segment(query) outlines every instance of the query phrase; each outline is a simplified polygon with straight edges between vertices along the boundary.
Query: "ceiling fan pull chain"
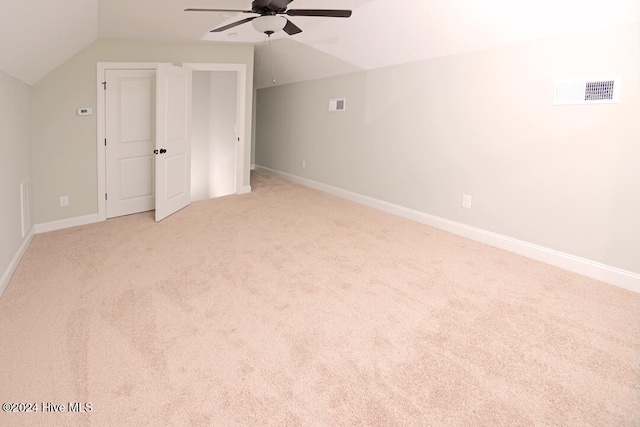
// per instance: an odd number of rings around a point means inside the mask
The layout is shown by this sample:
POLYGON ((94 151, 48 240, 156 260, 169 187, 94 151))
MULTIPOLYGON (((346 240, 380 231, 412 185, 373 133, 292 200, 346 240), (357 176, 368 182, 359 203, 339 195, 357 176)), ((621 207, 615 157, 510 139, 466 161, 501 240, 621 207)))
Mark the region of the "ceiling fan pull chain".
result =
POLYGON ((274 64, 271 45, 271 40, 270 35, 268 35, 269 55, 269 59, 271 67, 272 81, 273 84, 276 84, 276 80, 274 70, 274 64))

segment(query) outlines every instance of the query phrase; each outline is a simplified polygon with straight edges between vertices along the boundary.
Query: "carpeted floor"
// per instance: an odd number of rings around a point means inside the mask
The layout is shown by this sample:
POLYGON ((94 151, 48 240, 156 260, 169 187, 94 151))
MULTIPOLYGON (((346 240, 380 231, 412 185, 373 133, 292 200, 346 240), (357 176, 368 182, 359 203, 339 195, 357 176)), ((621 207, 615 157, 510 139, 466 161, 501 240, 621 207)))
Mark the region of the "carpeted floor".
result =
POLYGON ((149 212, 36 236, 0 301, 0 402, 36 404, 36 413, 0 413, 0 426, 58 425, 135 426, 269 425, 474 426, 640 426, 640 295, 608 285, 263 174, 252 175, 253 193, 197 202, 157 225, 149 212), (91 412, 69 412, 69 402, 91 403, 91 412), (52 412, 61 404, 66 412, 52 412))

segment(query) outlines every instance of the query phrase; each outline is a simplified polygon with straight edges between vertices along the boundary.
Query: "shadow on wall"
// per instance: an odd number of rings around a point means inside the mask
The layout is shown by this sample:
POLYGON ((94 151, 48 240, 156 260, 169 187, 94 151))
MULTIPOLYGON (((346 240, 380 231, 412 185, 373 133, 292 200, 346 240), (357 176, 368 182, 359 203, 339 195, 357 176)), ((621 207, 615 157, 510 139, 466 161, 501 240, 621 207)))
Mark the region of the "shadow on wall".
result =
MULTIPOLYGON (((275 85, 279 85, 349 73, 362 70, 362 68, 312 47, 296 41, 291 38, 272 39, 270 48, 268 41, 256 45, 254 51, 254 88, 259 89, 274 86, 273 79, 277 80, 275 85)), ((338 42, 333 37, 316 42, 316 44, 324 44, 338 42)))

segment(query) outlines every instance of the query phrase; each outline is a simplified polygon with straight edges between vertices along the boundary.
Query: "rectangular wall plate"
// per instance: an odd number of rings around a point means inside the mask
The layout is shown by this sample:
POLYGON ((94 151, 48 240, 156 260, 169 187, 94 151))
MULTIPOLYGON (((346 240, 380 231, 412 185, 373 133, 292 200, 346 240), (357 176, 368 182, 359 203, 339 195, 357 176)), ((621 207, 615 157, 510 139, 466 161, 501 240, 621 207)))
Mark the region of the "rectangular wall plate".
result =
POLYGON ((344 98, 340 98, 336 99, 331 99, 329 102, 329 112, 345 111, 346 109, 346 99, 344 98))
POLYGON ((606 104, 619 103, 620 95, 620 80, 619 76, 602 77, 583 79, 565 79, 557 80, 555 84, 553 103, 555 105, 576 105, 599 104, 606 104))
POLYGON ((472 197, 471 195, 463 194, 462 205, 462 207, 467 209, 471 209, 472 197))

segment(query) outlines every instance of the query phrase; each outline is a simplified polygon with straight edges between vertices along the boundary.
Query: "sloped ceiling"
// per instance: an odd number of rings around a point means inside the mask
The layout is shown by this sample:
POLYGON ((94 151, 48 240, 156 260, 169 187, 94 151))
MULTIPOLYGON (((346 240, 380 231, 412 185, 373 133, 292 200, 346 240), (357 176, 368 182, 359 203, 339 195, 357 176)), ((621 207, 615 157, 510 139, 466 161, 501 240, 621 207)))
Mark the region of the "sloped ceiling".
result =
POLYGON ((233 43, 251 43, 256 45, 255 86, 262 87, 272 85, 274 75, 280 84, 488 48, 527 40, 640 21, 640 2, 636 0, 547 0, 525 1, 501 0, 406 0, 393 2, 389 0, 294 0, 289 8, 351 9, 355 12, 350 19, 336 19, 297 17, 291 19, 305 31, 292 37, 281 32, 272 36, 270 46, 266 43, 264 34, 257 33, 249 23, 223 33, 210 34, 209 29, 250 16, 241 14, 203 13, 184 13, 185 8, 210 8, 249 9, 252 0, 1 0, 0 5, 0 69, 30 84, 34 83, 97 38, 181 41, 203 41, 233 43))
MULTIPOLYGON (((314 50, 334 59, 331 69, 325 75, 339 74, 357 69, 369 69, 489 48, 524 41, 640 21, 640 0, 547 0, 525 1, 501 0, 407 0, 400 2, 385 0, 372 0, 356 9, 348 22, 338 19, 327 19, 304 28, 304 32, 293 37, 280 36, 272 42, 271 56, 266 49, 256 49, 256 88, 273 85, 271 73, 275 75, 278 85, 303 80, 305 76, 314 74, 314 60, 300 64, 300 50, 314 50), (269 57, 273 57, 274 71, 270 71, 269 57), (304 73, 298 69, 306 65, 304 73)), ((297 6, 304 0, 297 0, 297 6)))
POLYGON ((57 0, 53 1, 33 0, 0 0, 0 70, 32 85, 98 37, 98 0, 57 0))

